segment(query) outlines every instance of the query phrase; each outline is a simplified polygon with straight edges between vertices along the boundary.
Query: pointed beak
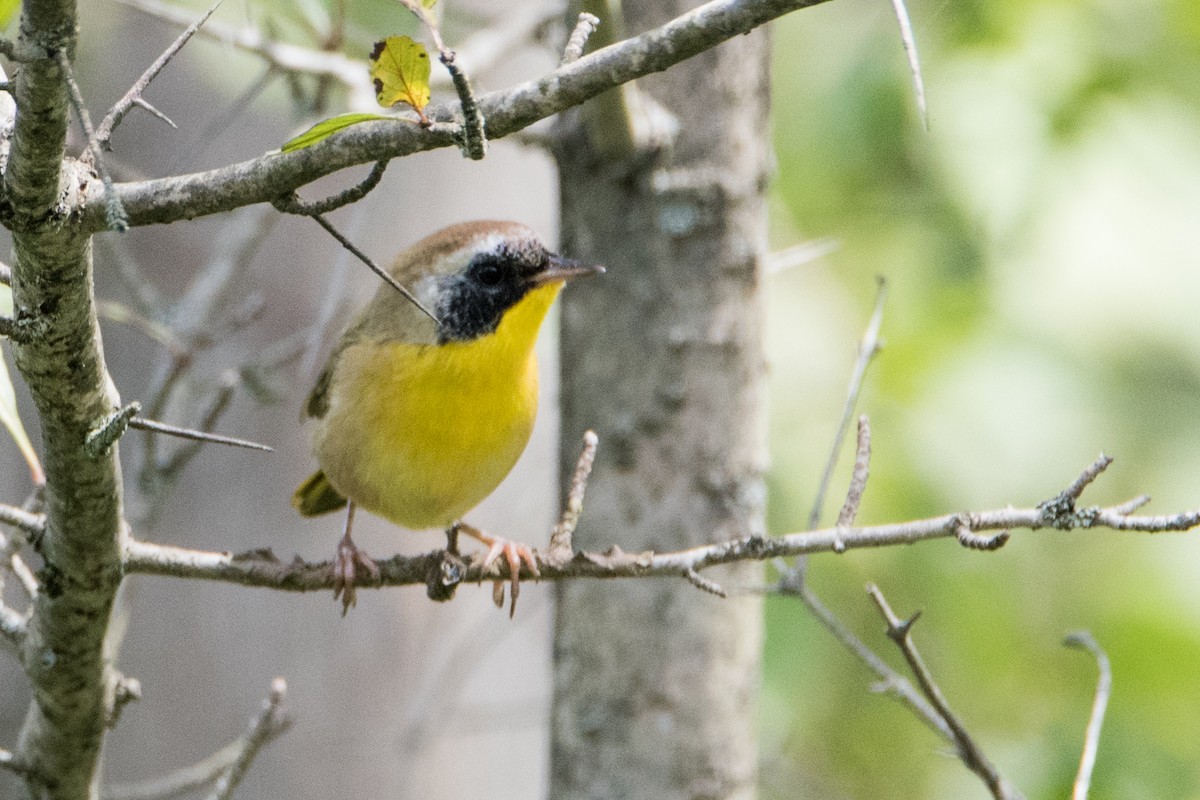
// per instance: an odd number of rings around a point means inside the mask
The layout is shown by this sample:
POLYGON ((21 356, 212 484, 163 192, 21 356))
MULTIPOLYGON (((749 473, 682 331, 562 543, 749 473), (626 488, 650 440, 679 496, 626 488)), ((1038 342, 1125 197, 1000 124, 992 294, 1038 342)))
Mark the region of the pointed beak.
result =
POLYGON ((534 285, 541 285, 558 281, 565 281, 580 277, 605 273, 605 267, 587 264, 551 254, 546 269, 532 277, 534 285))

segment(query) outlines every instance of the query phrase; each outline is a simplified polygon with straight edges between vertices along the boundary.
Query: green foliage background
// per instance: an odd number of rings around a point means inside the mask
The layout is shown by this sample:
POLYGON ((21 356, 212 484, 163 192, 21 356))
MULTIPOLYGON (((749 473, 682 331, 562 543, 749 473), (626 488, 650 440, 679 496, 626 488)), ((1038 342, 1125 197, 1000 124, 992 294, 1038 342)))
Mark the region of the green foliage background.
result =
MULTIPOLYGON (((770 529, 777 533, 803 529, 841 408, 857 340, 870 314, 877 273, 891 282, 883 330, 887 347, 871 369, 860 408, 873 419, 875 458, 860 522, 895 521, 966 509, 1032 505, 1058 492, 1103 450, 1117 460, 1083 500, 1111 504, 1146 492, 1155 497, 1146 513, 1172 513, 1200 505, 1200 6, 1189 0, 1078 0, 910 3, 928 96, 931 127, 923 130, 890 3, 841 0, 790 16, 775 26, 775 130, 778 162, 773 228, 777 248, 808 238, 833 237, 841 246, 829 256, 770 278, 772 382, 770 529)), ((876 581, 901 614, 925 610, 914 634, 948 696, 998 766, 1031 797, 1069 797, 1097 673, 1088 656, 1059 646, 1065 632, 1090 629, 1112 657, 1116 683, 1091 794, 1092 798, 1200 798, 1200 545, 1195 536, 1022 532, 997 553, 968 552, 950 541, 813 559, 812 584, 849 626, 898 667, 902 665, 862 587, 876 581)), ((770 599, 763 714, 764 798, 987 798, 988 794, 935 737, 896 702, 867 690, 873 678, 793 600, 770 599)), ((841 490, 835 488, 825 520, 836 514, 841 490)), ((844 486, 850 458, 843 458, 838 485, 844 486)))

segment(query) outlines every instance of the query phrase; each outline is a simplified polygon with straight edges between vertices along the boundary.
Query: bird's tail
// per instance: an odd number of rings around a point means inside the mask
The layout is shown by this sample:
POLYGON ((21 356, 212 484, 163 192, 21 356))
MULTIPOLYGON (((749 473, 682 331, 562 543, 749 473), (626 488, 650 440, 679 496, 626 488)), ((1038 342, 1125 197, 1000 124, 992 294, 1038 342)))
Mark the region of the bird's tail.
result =
POLYGON ((343 508, 347 503, 346 498, 340 495, 329 482, 323 471, 317 471, 300 485, 293 494, 292 504, 301 515, 308 517, 317 516, 343 508))

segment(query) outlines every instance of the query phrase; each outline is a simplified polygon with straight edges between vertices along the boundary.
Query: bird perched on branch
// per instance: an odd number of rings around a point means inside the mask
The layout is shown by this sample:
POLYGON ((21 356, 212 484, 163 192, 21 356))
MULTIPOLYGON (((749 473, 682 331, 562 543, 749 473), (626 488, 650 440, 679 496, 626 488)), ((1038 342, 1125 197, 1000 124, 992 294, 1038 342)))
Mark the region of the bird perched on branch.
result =
MULTIPOLYGON (((533 346, 551 304, 568 279, 604 271, 557 256, 526 226, 511 222, 481 221, 450 226, 416 243, 398 256, 388 272, 410 296, 384 284, 341 336, 308 399, 304 414, 316 420, 312 447, 321 468, 297 488, 292 503, 303 516, 314 516, 347 507, 346 525, 334 562, 335 597, 342 596, 343 614, 356 603, 355 580, 360 569, 378 578, 378 566, 352 542, 351 529, 356 506, 410 529, 440 527, 469 534, 486 545, 485 570, 503 554, 510 572, 514 610, 522 562, 536 577, 538 569, 532 548, 459 523, 460 517, 488 496, 511 470, 530 438, 538 405, 538 368, 533 346)), ((496 599, 503 603, 503 587, 498 581, 496 599)))

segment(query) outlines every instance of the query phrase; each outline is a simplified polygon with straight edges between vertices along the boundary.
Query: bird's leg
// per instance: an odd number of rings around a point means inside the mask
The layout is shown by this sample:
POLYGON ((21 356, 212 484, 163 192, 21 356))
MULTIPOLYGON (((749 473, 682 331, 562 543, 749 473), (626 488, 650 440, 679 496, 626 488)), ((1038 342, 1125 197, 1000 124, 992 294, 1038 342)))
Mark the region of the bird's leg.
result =
MULTIPOLYGON (((479 541, 488 547, 488 551, 484 558, 481 569, 486 572, 502 554, 510 572, 511 597, 510 618, 514 615, 516 602, 519 594, 519 577, 522 564, 526 566, 536 579, 540 574, 534 550, 528 545, 489 534, 466 523, 460 521, 455 523, 447 532, 449 537, 452 530, 455 536, 461 532, 479 541)), ((498 607, 503 607, 504 595, 504 583, 500 580, 494 581, 493 598, 498 607)))
POLYGON ((350 608, 356 605, 356 574, 359 567, 369 573, 374 580, 380 580, 380 570, 373 560, 358 548, 352 540, 351 533, 356 506, 351 500, 347 506, 347 514, 343 537, 339 542, 333 563, 334 595, 335 601, 341 595, 343 608, 342 613, 344 617, 350 608))

